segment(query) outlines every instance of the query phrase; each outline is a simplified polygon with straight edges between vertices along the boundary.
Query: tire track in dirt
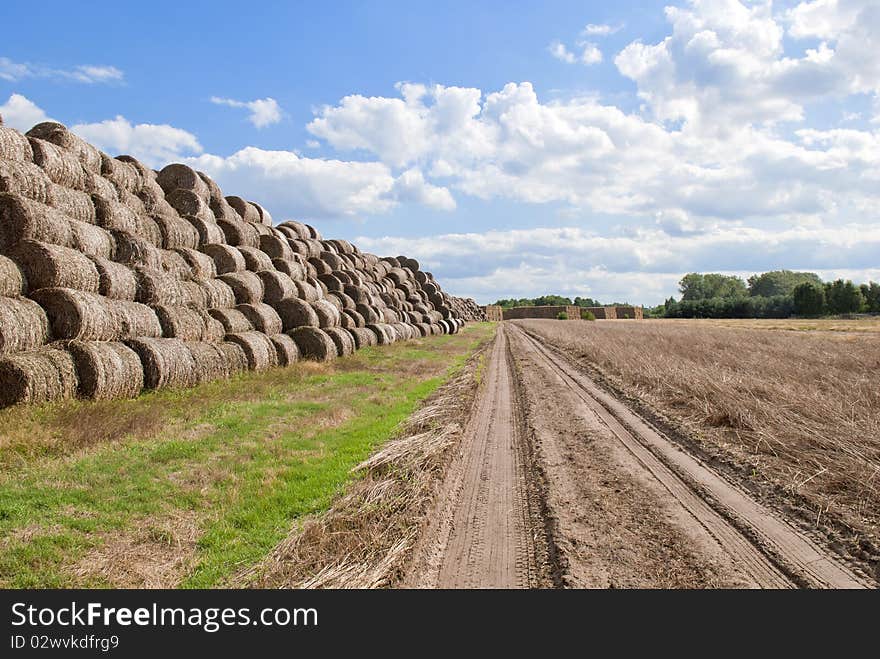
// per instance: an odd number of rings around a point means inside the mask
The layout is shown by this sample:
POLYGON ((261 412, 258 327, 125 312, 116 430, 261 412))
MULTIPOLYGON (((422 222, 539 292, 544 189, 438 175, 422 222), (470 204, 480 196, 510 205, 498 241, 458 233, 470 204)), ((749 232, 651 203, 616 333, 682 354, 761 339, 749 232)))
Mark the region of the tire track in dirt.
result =
POLYGON ((817 588, 859 588, 870 587, 866 581, 823 550, 809 538, 744 493, 692 456, 681 450, 618 400, 608 394, 566 359, 551 351, 522 329, 510 324, 508 329, 536 367, 553 370, 560 382, 578 397, 614 435, 620 443, 687 513, 691 519, 709 534, 737 568, 747 573, 759 587, 784 588, 803 586, 817 588))

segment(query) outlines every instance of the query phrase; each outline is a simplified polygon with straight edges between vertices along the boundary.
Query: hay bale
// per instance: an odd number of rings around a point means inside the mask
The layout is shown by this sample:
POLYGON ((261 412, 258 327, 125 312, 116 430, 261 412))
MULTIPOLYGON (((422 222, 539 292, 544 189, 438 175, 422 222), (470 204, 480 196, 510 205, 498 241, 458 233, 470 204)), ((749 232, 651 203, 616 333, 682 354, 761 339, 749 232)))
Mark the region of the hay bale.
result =
POLYGON ((226 283, 216 278, 197 282, 205 292, 206 307, 210 309, 225 309, 234 307, 236 303, 234 290, 226 283))
POLYGON ((186 343, 179 339, 169 338, 136 338, 127 340, 125 344, 137 353, 143 367, 144 377, 144 387, 148 389, 159 389, 167 387, 190 387, 198 383, 199 372, 192 354, 186 343))
POLYGON ((271 227, 273 223, 271 215, 268 211, 259 204, 255 202, 249 202, 254 206, 258 212, 260 219, 260 223, 265 226, 271 227))
POLYGON ((344 286, 340 279, 330 272, 329 274, 320 274, 317 279, 324 284, 328 292, 344 292, 344 286))
POLYGON ((99 295, 63 288, 44 288, 32 294, 33 299, 46 311, 52 334, 56 339, 67 340, 115 341, 134 336, 161 337, 161 326, 154 311, 145 305, 123 300, 112 301, 99 295))
POLYGON ((239 250, 244 258, 247 270, 254 272, 259 272, 265 270, 270 270, 274 269, 271 259, 265 252, 257 248, 243 246, 239 246, 239 250))
POLYGON ((429 324, 425 323, 415 323, 415 327, 419 332, 419 334, 423 337, 431 335, 431 329, 429 324))
POLYGON ((326 262, 321 259, 317 257, 311 257, 307 260, 313 267, 317 273, 317 276, 320 277, 324 275, 332 274, 332 269, 326 262))
POLYGON ((338 327, 330 327, 323 330, 331 338, 336 347, 337 356, 343 357, 353 354, 356 349, 356 345, 353 336, 348 330, 338 327))
POLYGON ((213 308, 208 310, 208 314, 222 325, 224 329, 224 333, 240 333, 253 331, 254 327, 250 320, 242 312, 235 308, 229 309, 219 309, 213 308))
POLYGON ((319 241, 323 238, 321 235, 312 225, 304 224, 312 240, 319 241))
POLYGON ((324 328, 338 327, 340 322, 340 312, 329 302, 325 299, 321 299, 311 303, 318 318, 319 323, 319 327, 324 328))
POLYGON ((154 247, 160 247, 163 242, 162 234, 158 225, 152 217, 139 215, 118 201, 106 199, 94 194, 92 198, 96 211, 96 224, 106 229, 128 232, 144 240, 154 247))
POLYGON ((444 333, 442 328, 439 324, 435 322, 430 325, 432 335, 441 335, 444 333))
POLYGON ((300 356, 299 349, 296 343, 289 335, 279 333, 268 337, 275 347, 278 362, 278 366, 285 367, 289 366, 298 361, 300 356))
POLYGON ((273 305, 283 299, 298 296, 298 291, 296 285, 287 274, 274 270, 265 270, 257 273, 263 283, 264 291, 263 300, 269 304, 273 305))
POLYGON ((381 309, 381 315, 384 320, 386 324, 392 325, 400 321, 399 315, 395 312, 393 308, 386 307, 381 309))
POLYGON ((281 318, 274 308, 264 303, 259 303, 255 304, 241 304, 235 308, 244 315, 250 322, 255 330, 268 335, 281 333, 283 329, 283 324, 281 318))
POLYGON ((387 325, 375 323, 366 324, 366 328, 376 335, 377 345, 387 345, 393 343, 396 338, 397 337, 392 335, 390 329, 387 325))
POLYGON ((189 191, 194 193, 207 204, 211 198, 208 186, 195 170, 183 164, 176 163, 168 165, 158 172, 156 181, 167 196, 178 190, 189 191))
POLYGON ((107 259, 115 257, 116 252, 116 245, 115 240, 111 233, 99 227, 87 223, 71 220, 70 225, 72 239, 70 247, 88 256, 107 259))
POLYGON ((237 246, 259 247, 260 235, 256 228, 256 225, 246 222, 219 220, 217 224, 223 232, 226 243, 237 246))
POLYGON ((336 293, 331 292, 323 299, 328 302, 334 306, 340 314, 344 309, 342 300, 338 297, 336 293))
POLYGON ((285 274, 293 280, 304 280, 306 277, 306 272, 302 262, 297 260, 301 257, 293 254, 294 258, 290 260, 274 259, 272 261, 273 266, 276 270, 285 274))
POLYGON ((358 327, 353 329, 349 330, 354 341, 356 349, 359 350, 365 347, 378 345, 376 333, 364 327, 358 327))
POLYGON ((243 271, 247 268, 243 253, 237 248, 233 246, 225 244, 212 244, 201 246, 201 251, 212 259, 218 275, 243 271))
POLYGON ((18 131, 9 127, 0 125, 0 158, 8 161, 29 163, 33 162, 33 153, 27 137, 22 134, 18 131))
POLYGON ((68 351, 45 347, 37 350, 10 355, 0 360, 0 407, 20 403, 28 403, 33 404, 58 401, 72 398, 77 394, 78 385, 75 365, 68 351))
POLYGON ((240 215, 229 204, 225 198, 216 199, 212 196, 209 206, 216 220, 223 220, 237 222, 243 221, 240 215))
POLYGON ((321 298, 320 291, 307 281, 294 280, 294 284, 297 289, 297 296, 301 299, 309 302, 313 302, 321 298))
POLYGON ((247 271, 222 274, 217 278, 228 284, 232 288, 237 304, 254 304, 262 301, 263 297, 263 282, 255 273, 247 271))
POLYGON ((288 260, 293 258, 293 252, 290 247, 287 240, 276 235, 260 235, 260 250, 266 253, 272 259, 281 259, 288 260))
POLYGON ((365 289, 358 285, 352 284, 345 284, 343 287, 343 292, 352 300, 355 305, 366 303, 368 295, 365 289))
POLYGON ((99 275, 99 294, 112 299, 134 301, 137 294, 137 279, 133 270, 124 264, 117 263, 105 258, 91 257, 99 275))
POLYGON ((254 205, 238 196, 226 196, 226 201, 236 212, 244 222, 253 223, 261 223, 261 218, 260 213, 254 205))
POLYGON ((227 341, 238 344, 243 350, 247 359, 249 370, 258 371, 263 371, 278 365, 278 358, 275 345, 265 334, 254 331, 250 332, 227 334, 227 341))
POLYGON ((64 287, 89 292, 98 292, 100 285, 100 278, 94 263, 85 255, 78 251, 68 248, 30 240, 23 240, 9 254, 22 270, 31 290, 52 287, 64 287))
POLYGON ((48 187, 48 199, 46 203, 70 218, 93 224, 96 222, 97 212, 91 194, 50 183, 48 187))
MULTIPOLYGON (((210 341, 212 337, 217 339, 217 331, 215 325, 216 320, 207 314, 191 308, 179 306, 174 307, 161 305, 154 308, 162 329, 162 336, 166 338, 177 338, 187 341, 210 341), (212 321, 210 330, 208 326, 208 318, 212 321)), ((225 331, 221 325, 220 330, 220 339, 225 331)))
POLYGON ((222 379, 227 379, 234 374, 247 370, 247 359, 241 347, 234 343, 223 342, 219 343, 193 342, 186 342, 187 347, 190 351, 196 365, 196 378, 199 383, 209 382, 222 379))
POLYGON ((38 303, 26 298, 18 297, 0 297, 0 354, 4 354, 29 350, 36 348, 46 343, 49 338, 49 321, 45 312, 38 303))
POLYGON ((395 329, 399 340, 408 340, 412 337, 411 330, 407 324, 401 323, 396 323, 391 326, 395 329))
POLYGON ((130 162, 123 160, 124 156, 113 158, 106 154, 102 153, 101 175, 111 182, 118 190, 133 194, 139 193, 143 186, 143 177, 141 171, 134 165, 130 162))
POLYGON ((69 219, 60 212, 41 203, 13 193, 0 193, 0 251, 7 251, 23 240, 30 239, 67 247, 71 246, 73 242, 69 219))
POLYGON ((211 244, 222 244, 226 243, 226 238, 224 233, 217 223, 194 217, 184 217, 183 219, 189 223, 198 232, 198 245, 203 246, 211 244))
POLYGON ((151 217, 158 227, 161 235, 161 247, 165 249, 177 249, 186 248, 193 249, 198 248, 200 241, 200 235, 197 229, 188 221, 176 215, 156 215, 151 217))
POLYGON ((33 155, 33 162, 42 169, 52 182, 67 188, 83 191, 87 191, 87 173, 76 153, 52 143, 32 136, 29 140, 33 155))
POLYGON ((307 302, 301 299, 295 298, 284 298, 273 305, 282 321, 283 330, 286 331, 299 327, 319 327, 319 319, 314 308, 307 302))
POLYGON ((193 280, 198 281, 206 281, 216 278, 217 274, 217 270, 216 265, 212 257, 205 253, 197 251, 191 248, 181 248, 174 249, 188 265, 193 280))
POLYGON ((180 280, 172 274, 160 270, 141 267, 136 267, 137 290, 136 301, 140 303, 152 306, 184 306, 189 301, 187 293, 184 289, 180 280))
POLYGON ((331 361, 337 356, 337 349, 335 344, 328 334, 322 330, 315 327, 299 327, 286 333, 295 341, 301 358, 322 362, 331 361))
POLYGON ((343 313, 353 320, 355 326, 359 328, 365 327, 366 323, 364 318, 361 314, 354 310, 347 310, 343 313))
POLYGON ((39 202, 48 204, 51 199, 50 193, 52 182, 39 167, 31 163, 7 161, 0 159, 0 192, 16 194, 39 202))
POLYGON ((100 151, 90 144, 70 131, 64 125, 54 122, 44 122, 35 126, 25 134, 29 137, 33 137, 48 141, 71 152, 76 155, 82 165, 88 170, 95 173, 101 173, 102 160, 100 151))
POLYGON ((278 225, 277 229, 288 229, 295 233, 295 236, 291 235, 291 238, 297 238, 307 239, 311 237, 310 233, 305 224, 292 220, 288 220, 278 225))
POLYGON ((182 255, 175 251, 160 249, 159 252, 162 271, 173 276, 178 279, 189 281, 192 277, 192 272, 189 265, 182 255))
POLYGON ((176 189, 166 195, 166 200, 181 216, 194 217, 202 219, 207 222, 216 222, 216 218, 210 208, 209 202, 204 199, 192 190, 176 189))
POLYGON ((143 267, 156 270, 162 270, 162 255, 157 248, 142 238, 126 231, 111 230, 110 233, 113 239, 115 247, 113 260, 134 267, 143 267))
POLYGON ((91 399, 106 400, 135 397, 143 390, 144 377, 143 368, 139 357, 133 350, 119 342, 77 341, 69 341, 66 347, 73 360, 79 385, 79 396, 91 399))
POLYGON ((366 324, 377 324, 380 320, 380 316, 374 307, 366 304, 356 304, 356 311, 363 317, 366 324))
POLYGON ((0 255, 0 297, 17 297, 25 294, 27 290, 27 283, 26 278, 20 267, 12 260, 5 256, 0 255))

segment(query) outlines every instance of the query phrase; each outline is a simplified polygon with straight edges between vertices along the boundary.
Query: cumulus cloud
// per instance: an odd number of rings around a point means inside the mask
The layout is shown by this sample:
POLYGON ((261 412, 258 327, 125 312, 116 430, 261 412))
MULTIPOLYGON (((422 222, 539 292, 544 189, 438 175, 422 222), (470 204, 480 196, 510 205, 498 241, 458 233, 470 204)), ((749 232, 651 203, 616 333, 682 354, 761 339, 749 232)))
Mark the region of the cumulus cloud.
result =
POLYGON ((564 44, 559 41, 554 41, 548 47, 548 51, 554 57, 559 60, 569 64, 581 63, 585 65, 590 65, 599 63, 603 61, 603 56, 601 51, 595 43, 583 41, 578 44, 580 51, 580 55, 577 55, 568 49, 564 44))
POLYGON ((243 108, 249 111, 248 120, 257 128, 263 128, 280 122, 282 118, 282 109, 276 100, 270 97, 246 102, 232 99, 216 97, 212 97, 211 102, 215 104, 228 106, 235 108, 243 108))
POLYGON ((581 63, 588 65, 599 63, 603 61, 603 56, 601 51, 596 44, 589 42, 585 42, 580 45, 582 49, 580 59, 581 63))
POLYGON ((182 129, 168 125, 144 124, 134 125, 122 115, 115 118, 95 123, 76 124, 70 127, 72 131, 98 147, 114 155, 129 154, 151 166, 158 167, 189 155, 201 153, 203 149, 194 135, 182 129))
POLYGON ((583 30, 583 34, 587 36, 596 36, 601 37, 610 35, 615 33, 622 29, 623 25, 614 26, 607 24, 587 24, 583 30))
POLYGON ((548 50, 552 56, 561 61, 571 64, 575 63, 577 59, 574 53, 570 52, 566 46, 559 41, 554 41, 548 46, 548 50))
POLYGON ((0 78, 13 83, 28 78, 41 78, 73 81, 87 84, 121 82, 124 78, 124 73, 116 67, 107 65, 78 65, 71 69, 59 69, 28 63, 16 62, 6 57, 0 57, 0 78))
POLYGON ((13 93, 9 98, 6 103, 0 106, 0 114, 3 118, 4 124, 20 131, 25 132, 35 125, 42 122, 51 120, 47 115, 44 110, 37 106, 34 102, 22 95, 13 93))

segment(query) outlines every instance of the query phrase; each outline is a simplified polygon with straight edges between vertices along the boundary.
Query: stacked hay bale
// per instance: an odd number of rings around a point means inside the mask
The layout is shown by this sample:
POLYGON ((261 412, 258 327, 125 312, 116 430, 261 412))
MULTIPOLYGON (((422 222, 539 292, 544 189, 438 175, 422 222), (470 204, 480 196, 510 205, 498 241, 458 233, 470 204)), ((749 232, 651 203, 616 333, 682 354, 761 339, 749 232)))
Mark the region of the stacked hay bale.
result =
POLYGON ((192 385, 249 370, 286 366, 301 358, 330 360, 363 347, 436 334, 457 332, 467 320, 482 319, 475 302, 448 296, 416 260, 403 256, 378 258, 343 240, 325 240, 313 226, 290 220, 274 226, 268 210, 238 196, 226 196, 209 176, 178 163, 155 172, 130 156, 109 157, 56 122, 41 123, 24 135, 3 125, 0 118, 0 387, 4 391, 1 404, 58 400, 70 397, 110 398, 136 395, 141 389, 192 385))

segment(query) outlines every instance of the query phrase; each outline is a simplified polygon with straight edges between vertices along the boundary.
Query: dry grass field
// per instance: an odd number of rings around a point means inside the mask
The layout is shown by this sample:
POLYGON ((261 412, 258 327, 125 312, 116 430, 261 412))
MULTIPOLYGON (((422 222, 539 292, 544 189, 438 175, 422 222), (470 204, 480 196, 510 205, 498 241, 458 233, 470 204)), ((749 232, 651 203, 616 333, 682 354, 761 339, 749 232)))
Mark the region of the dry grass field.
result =
POLYGON ((769 484, 811 510, 817 527, 832 519, 849 532, 846 540, 856 546, 877 546, 880 517, 880 340, 880 320, 848 321, 706 321, 700 320, 618 321, 571 323, 542 320, 517 321, 522 327, 571 355, 624 393, 637 398, 702 442, 711 451, 746 469, 756 485, 769 484))

